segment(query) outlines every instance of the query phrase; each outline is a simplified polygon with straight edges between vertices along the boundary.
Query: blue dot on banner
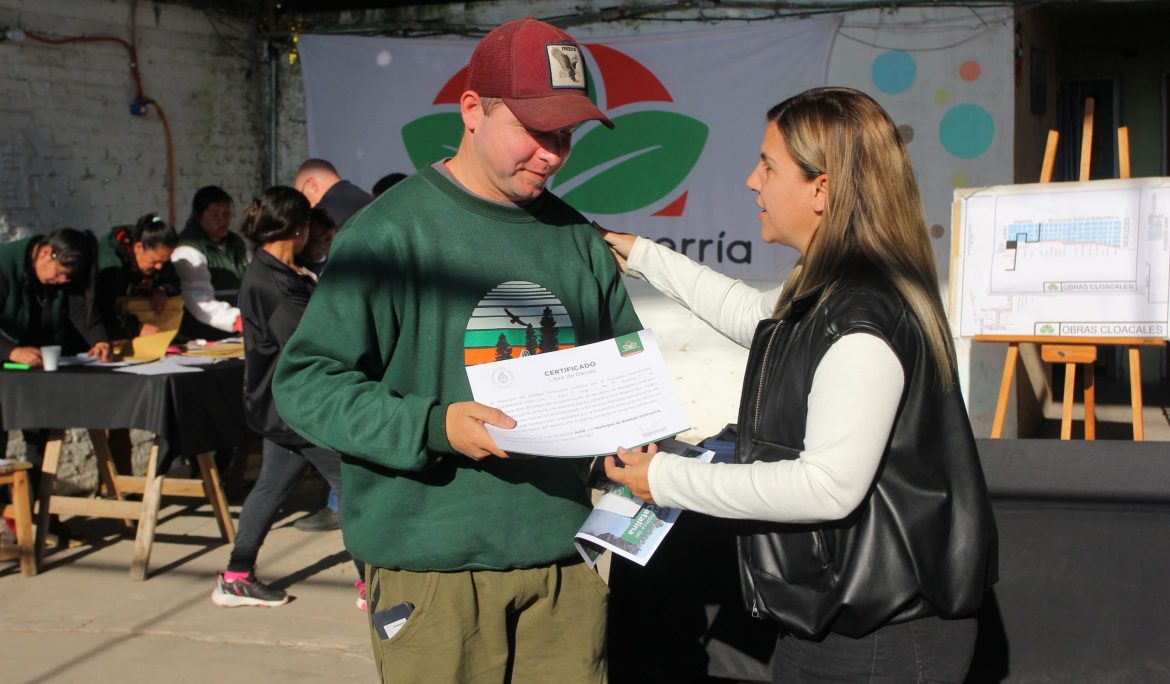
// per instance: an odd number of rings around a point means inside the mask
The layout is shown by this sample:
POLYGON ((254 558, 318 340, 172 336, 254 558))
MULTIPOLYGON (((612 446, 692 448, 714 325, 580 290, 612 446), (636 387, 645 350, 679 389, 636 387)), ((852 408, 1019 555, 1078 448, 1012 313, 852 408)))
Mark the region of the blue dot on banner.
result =
POLYGON ((897 94, 906 90, 913 84, 916 74, 916 63, 914 59, 909 53, 898 51, 890 51, 882 54, 875 58, 872 67, 872 76, 875 86, 882 92, 888 94, 897 94))
POLYGON ((943 116, 939 129, 940 141, 945 150, 955 157, 966 159, 976 158, 988 150, 994 138, 995 124, 992 116, 982 107, 972 104, 961 104, 952 108, 943 116))

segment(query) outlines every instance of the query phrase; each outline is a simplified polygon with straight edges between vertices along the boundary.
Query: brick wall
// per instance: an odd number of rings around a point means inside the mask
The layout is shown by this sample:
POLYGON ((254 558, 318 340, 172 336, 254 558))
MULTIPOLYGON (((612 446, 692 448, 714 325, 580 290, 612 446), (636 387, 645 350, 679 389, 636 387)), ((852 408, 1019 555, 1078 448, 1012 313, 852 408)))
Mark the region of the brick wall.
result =
MULTIPOLYGON (((113 225, 129 223, 150 210, 167 216, 166 145, 160 118, 153 109, 144 117, 132 117, 129 109, 135 93, 125 48, 111 42, 55 46, 42 44, 27 38, 0 40, 0 241, 68 226, 104 234, 113 225)), ((137 9, 139 67, 146 96, 157 101, 167 114, 173 134, 176 182, 175 203, 178 228, 185 222, 195 189, 208 184, 219 184, 236 199, 237 211, 267 184, 267 72, 263 43, 251 25, 236 18, 207 13, 189 6, 141 1, 137 9)), ((108 35, 130 40, 131 0, 0 0, 0 28, 18 28, 52 37, 108 35)), ((84 430, 70 430, 61 464, 62 491, 91 490, 96 484, 92 450, 84 430)), ((152 434, 134 430, 135 463, 141 471, 152 434)), ((11 432, 8 454, 19 457, 25 451, 19 432, 11 432)))
MULTIPOLYGON (((148 211, 167 212, 166 147, 161 122, 153 109, 144 117, 130 116, 134 90, 125 49, 111 42, 58 46, 46 45, 27 39, 0 41, 0 132, 0 239, 9 239, 17 232, 44 233, 61 226, 91 229, 99 235, 148 211), (25 188, 13 188, 23 174, 25 188)), ((137 11, 139 64, 145 95, 159 102, 168 116, 174 140, 177 223, 185 221, 195 189, 205 184, 220 184, 238 200, 246 202, 262 187, 267 161, 264 124, 266 73, 262 44, 252 27, 238 20, 179 5, 139 2, 137 11)), ((131 0, 0 0, 0 25, 57 37, 91 34, 130 38, 131 0)))

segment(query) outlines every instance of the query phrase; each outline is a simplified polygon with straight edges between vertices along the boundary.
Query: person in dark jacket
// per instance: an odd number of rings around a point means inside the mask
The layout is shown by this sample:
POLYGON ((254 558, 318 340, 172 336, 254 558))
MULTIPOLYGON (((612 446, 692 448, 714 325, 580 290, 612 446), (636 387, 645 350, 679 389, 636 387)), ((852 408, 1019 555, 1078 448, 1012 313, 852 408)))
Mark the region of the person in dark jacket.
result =
MULTIPOLYGON (((263 437, 263 461, 259 478, 244 503, 227 571, 219 573, 211 601, 222 607, 283 605, 289 600, 285 591, 268 586, 257 579, 254 572, 259 550, 281 504, 310 465, 316 469, 338 493, 342 491, 339 454, 314 446, 294 431, 280 417, 271 394, 271 380, 279 355, 300 321, 316 283, 315 275, 295 263, 295 257, 308 241, 309 204, 305 197, 293 188, 278 186, 270 188, 246 208, 240 232, 256 246, 255 257, 244 275, 240 291, 245 353, 244 405, 247 425, 263 437)), ((359 607, 365 606, 359 581, 359 607)))
POLYGON ((337 170, 330 162, 322 159, 311 158, 302 163, 297 172, 294 183, 296 188, 307 197, 312 207, 322 209, 332 218, 338 229, 342 229, 351 216, 371 202, 373 198, 370 194, 348 181, 341 179, 337 170))
POLYGON ((337 233, 337 226, 328 213, 319 208, 313 208, 310 213, 308 225, 309 238, 304 248, 297 257, 297 264, 313 272, 319 278, 324 270, 333 241, 337 233))
POLYGON ((126 297, 149 298, 155 313, 160 312, 169 298, 180 294, 179 279, 170 258, 178 243, 178 236, 174 229, 155 213, 143 215, 133 226, 114 227, 98 244, 97 307, 107 330, 113 339, 129 339, 158 332, 156 326, 141 323, 136 317, 119 311, 118 300, 126 297))
MULTIPOLYGON (((333 241, 337 233, 337 226, 328 213, 319 207, 314 207, 310 213, 308 226, 310 236, 308 242, 297 258, 297 264, 309 270, 319 278, 323 273, 333 241)), ((299 519, 293 523, 294 529, 309 532, 319 532, 340 529, 340 501, 336 491, 330 490, 325 503, 316 511, 299 519)))
POLYGON ((775 619, 781 631, 772 663, 774 682, 831 681, 963 682, 970 664, 977 630, 975 615, 986 589, 997 579, 997 533, 971 427, 958 387, 954 353, 914 174, 893 121, 872 98, 849 88, 818 88, 786 100, 769 111, 760 157, 746 184, 756 193, 762 239, 798 250, 801 260, 781 288, 763 294, 645 239, 614 233, 605 236, 627 273, 642 276, 735 341, 750 347, 738 425, 736 463, 711 465, 648 448, 607 458, 606 473, 647 501, 742 521, 738 541, 742 595, 751 614, 775 619))
POLYGON ((40 346, 63 345, 65 354, 86 351, 103 360, 108 360, 110 351, 109 337, 96 311, 93 290, 94 241, 91 234, 63 227, 44 236, 36 236, 0 245, 0 356, 6 361, 34 366, 42 365, 40 346), (70 343, 78 337, 85 338, 79 344, 70 343))
MULTIPOLYGON (((307 197, 315 213, 311 220, 313 227, 310 243, 302 254, 302 263, 319 276, 324 270, 326 258, 334 236, 352 216, 371 202, 374 197, 357 186, 341 178, 333 164, 323 159, 309 158, 299 168, 294 181, 295 187, 307 197), (325 217, 334 224, 331 231, 326 228, 325 217)), ((340 527, 339 503, 336 491, 331 491, 326 504, 313 513, 295 522, 294 527, 303 531, 328 531, 340 527)))

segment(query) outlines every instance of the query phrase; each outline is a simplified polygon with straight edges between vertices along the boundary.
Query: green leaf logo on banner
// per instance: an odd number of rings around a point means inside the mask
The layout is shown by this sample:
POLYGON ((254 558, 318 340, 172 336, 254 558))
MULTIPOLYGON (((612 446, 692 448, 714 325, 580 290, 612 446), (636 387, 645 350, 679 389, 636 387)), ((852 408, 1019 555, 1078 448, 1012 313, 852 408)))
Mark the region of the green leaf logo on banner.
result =
POLYGON ((457 149, 463 132, 463 124, 461 116, 457 113, 439 113, 417 119, 403 126, 402 131, 403 140, 411 162, 417 170, 436 161, 452 156, 457 149))
MULTIPOLYGON (((659 202, 683 183, 697 163, 708 137, 709 129, 704 123, 682 114, 666 111, 641 111, 612 118, 617 128, 613 130, 597 125, 575 141, 568 162, 554 177, 549 187, 579 211, 598 214, 620 214, 645 208, 659 202)), ((653 102, 673 103, 670 93, 651 71, 627 54, 601 44, 584 45, 594 59, 605 85, 605 96, 610 110, 631 104, 653 102)), ((461 117, 456 111, 426 115, 402 127, 402 136, 407 153, 416 170, 454 154, 464 131, 461 117)), ((466 75, 466 67, 448 79, 434 100, 434 105, 457 105, 466 75)), ((585 64, 589 99, 600 106, 597 87, 591 68, 585 64)), ((676 200, 677 213, 656 215, 680 216, 684 205, 676 200)), ((679 199, 685 201, 685 191, 679 199)))
POLYGON ((700 121, 681 114, 658 111, 645 111, 614 117, 615 129, 595 127, 575 143, 569 160, 553 179, 551 187, 559 190, 564 200, 584 213, 615 214, 637 210, 660 200, 682 183, 699 159, 708 135, 708 127, 700 121))

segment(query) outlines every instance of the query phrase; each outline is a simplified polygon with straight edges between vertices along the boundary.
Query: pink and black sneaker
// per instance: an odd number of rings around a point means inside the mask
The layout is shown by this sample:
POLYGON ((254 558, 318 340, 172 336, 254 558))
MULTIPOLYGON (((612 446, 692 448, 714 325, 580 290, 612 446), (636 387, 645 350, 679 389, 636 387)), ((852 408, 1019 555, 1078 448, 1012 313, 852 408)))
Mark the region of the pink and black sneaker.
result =
POLYGON ((366 595, 366 586, 365 582, 359 580, 354 582, 354 586, 358 591, 358 596, 355 602, 356 608, 362 611, 368 611, 368 605, 366 595))
POLYGON ((287 593, 282 590, 271 588, 257 579, 254 574, 250 574, 245 578, 232 581, 225 580, 222 572, 217 574, 217 585, 210 598, 214 604, 221 607, 259 606, 268 607, 275 607, 283 605, 289 601, 287 593))

